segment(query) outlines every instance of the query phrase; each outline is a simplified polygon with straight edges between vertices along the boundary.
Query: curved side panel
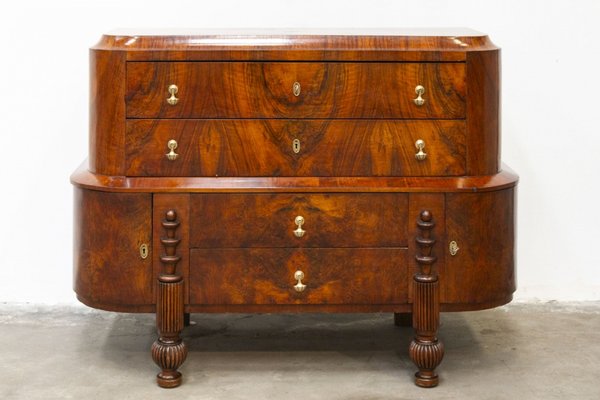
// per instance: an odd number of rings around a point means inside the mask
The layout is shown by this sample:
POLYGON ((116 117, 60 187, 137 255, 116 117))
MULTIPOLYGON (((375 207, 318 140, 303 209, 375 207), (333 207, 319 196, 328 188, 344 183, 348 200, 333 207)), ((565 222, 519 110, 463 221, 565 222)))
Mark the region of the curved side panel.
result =
POLYGON ((468 145, 467 152, 467 175, 492 175, 498 173, 501 167, 500 156, 500 110, 501 106, 500 97, 501 88, 500 83, 500 49, 484 51, 467 52, 467 141, 468 145))
POLYGON ((110 310, 127 308, 128 306, 153 305, 153 291, 151 243, 151 222, 152 198, 150 194, 109 193, 82 189, 75 187, 74 195, 74 289, 81 301, 91 307, 110 310), (147 258, 141 258, 140 247, 143 243, 148 245, 147 258))
POLYGON ((123 162, 125 154, 124 150, 125 132, 125 74, 126 68, 125 53, 121 51, 91 50, 90 51, 90 107, 89 130, 89 170, 99 174, 119 176, 124 174, 124 166, 123 162))
POLYGON ((440 269, 441 303, 454 303, 457 307, 448 307, 455 310, 470 309, 482 309, 498 306, 509 302, 516 288, 515 271, 515 191, 514 188, 484 193, 446 194, 446 226, 447 240, 445 244, 446 261, 440 269), (459 249, 454 256, 449 253, 449 241, 456 241, 459 249), (469 305, 463 308, 458 304, 469 305))

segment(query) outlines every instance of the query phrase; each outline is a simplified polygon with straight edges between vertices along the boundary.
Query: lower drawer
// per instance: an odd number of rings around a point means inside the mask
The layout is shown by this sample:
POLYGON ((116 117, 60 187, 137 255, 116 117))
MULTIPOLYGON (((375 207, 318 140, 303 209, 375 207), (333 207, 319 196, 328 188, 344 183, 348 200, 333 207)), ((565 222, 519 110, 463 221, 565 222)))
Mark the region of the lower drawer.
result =
POLYGON ((408 269, 406 248, 366 249, 325 249, 321 248, 303 249, 278 248, 273 249, 256 248, 252 249, 192 249, 190 253, 190 303, 212 305, 247 304, 399 304, 407 302, 408 269), (295 277, 297 271, 301 271, 304 276, 300 283, 306 287, 301 291, 297 290, 298 281, 295 277))

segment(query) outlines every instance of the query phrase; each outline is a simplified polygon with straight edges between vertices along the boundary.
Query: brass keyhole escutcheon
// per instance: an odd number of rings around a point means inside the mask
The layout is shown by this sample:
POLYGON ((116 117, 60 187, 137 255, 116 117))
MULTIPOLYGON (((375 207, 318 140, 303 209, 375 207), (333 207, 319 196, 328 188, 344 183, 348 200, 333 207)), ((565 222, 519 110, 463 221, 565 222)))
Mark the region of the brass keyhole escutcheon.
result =
POLYGON ((178 92, 178 88, 176 85, 172 84, 168 87, 168 91, 170 95, 170 96, 167 100, 168 104, 172 105, 173 106, 177 104, 179 99, 175 96, 178 92))
POLYGON ((142 243, 144 244, 141 244, 139 249, 140 255, 140 256, 142 259, 146 259, 148 257, 149 253, 149 248, 147 244, 146 243, 142 243))
POLYGON ((166 154, 168 160, 173 161, 177 159, 178 155, 179 154, 175 153, 175 150, 178 146, 178 144, 176 140, 172 139, 168 141, 167 146, 170 150, 170 152, 166 154))
POLYGON ((301 86, 299 82, 294 82, 293 87, 293 92, 294 96, 298 97, 300 95, 301 91, 301 86))
POLYGON ((293 140, 292 145, 293 151, 296 155, 297 154, 301 151, 300 150, 301 147, 300 140, 296 138, 296 139, 293 140))
POLYGON ((460 249, 458 246, 456 241, 451 241, 449 244, 449 251, 452 256, 455 256, 460 249))
POLYGON ((425 144, 424 140, 420 139, 415 142, 415 147, 416 147, 418 151, 415 155, 415 156, 417 160, 422 161, 426 159, 427 155, 428 154, 424 152, 425 144))
POLYGON ((293 231, 295 236, 299 238, 303 237, 306 231, 302 229, 302 225, 303 225, 305 221, 303 217, 301 216, 297 216, 295 219, 295 224, 297 225, 297 229, 296 229, 293 231))
POLYGON ((425 99, 422 98, 422 96, 425 92, 425 88, 423 86, 419 85, 415 87, 415 93, 417 94, 417 98, 413 99, 414 103, 418 106, 422 106, 425 102, 425 99))
POLYGON ((294 289, 298 292, 302 292, 306 289, 306 285, 302 283, 302 279, 304 279, 304 274, 301 270, 297 270, 294 275, 294 279, 298 282, 294 285, 294 289))

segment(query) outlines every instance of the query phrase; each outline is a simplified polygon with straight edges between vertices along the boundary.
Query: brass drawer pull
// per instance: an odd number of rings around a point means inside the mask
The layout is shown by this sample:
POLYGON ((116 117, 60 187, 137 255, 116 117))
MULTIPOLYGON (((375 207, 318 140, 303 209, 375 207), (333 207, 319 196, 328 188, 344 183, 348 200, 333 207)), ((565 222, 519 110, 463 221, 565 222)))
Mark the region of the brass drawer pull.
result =
POLYGON ((298 97, 300 95, 301 91, 301 86, 299 82, 294 82, 293 87, 293 92, 294 96, 298 97))
POLYGON ((425 88, 423 86, 419 85, 415 87, 415 93, 417 94, 417 98, 416 98, 413 100, 414 102, 417 106, 421 106, 425 103, 425 99, 422 98, 422 96, 425 92, 425 88))
POLYGON ((168 104, 173 105, 173 106, 177 104, 179 99, 175 96, 178 92, 178 88, 176 85, 172 84, 168 87, 168 91, 171 96, 168 98, 167 99, 168 104))
POLYGON ((170 152, 166 154, 168 160, 173 161, 177 159, 178 155, 174 150, 178 147, 178 144, 176 140, 170 139, 167 145, 170 150, 170 152))
POLYGON ((428 154, 423 151, 425 147, 425 142, 420 139, 415 142, 415 147, 416 147, 418 151, 415 155, 415 156, 417 160, 422 161, 426 159, 427 155, 428 154))
POLYGON ((303 217, 301 216, 297 216, 295 219, 295 224, 297 225, 297 229, 294 230, 294 232, 295 236, 300 238, 303 237, 306 231, 302 229, 302 225, 303 225, 305 221, 303 217))
POLYGON ((302 279, 304 279, 304 274, 302 271, 298 270, 297 270, 294 275, 294 279, 298 281, 297 282, 295 286, 294 284, 294 289, 298 292, 302 292, 305 290, 306 286, 306 285, 302 283, 302 279))

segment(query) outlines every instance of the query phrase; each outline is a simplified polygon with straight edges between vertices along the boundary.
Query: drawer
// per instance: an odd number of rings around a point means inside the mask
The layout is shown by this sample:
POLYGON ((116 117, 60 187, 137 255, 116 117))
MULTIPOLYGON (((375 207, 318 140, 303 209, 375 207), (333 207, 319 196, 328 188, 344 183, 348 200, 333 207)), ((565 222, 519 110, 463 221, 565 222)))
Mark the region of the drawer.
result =
POLYGON ((127 118, 465 118, 465 63, 324 63, 302 62, 127 62, 126 112, 127 118), (415 103, 417 86, 423 86, 425 91, 422 98, 426 101, 420 106, 415 103), (172 95, 168 88, 175 84, 178 92, 172 95), (178 99, 171 105, 168 98, 178 99))
POLYGON ((465 174, 465 121, 339 120, 222 120, 131 120, 127 121, 126 150, 126 175, 131 176, 460 176, 465 174), (424 142, 425 159, 417 161, 415 144, 419 139, 424 142), (174 152, 179 155, 174 159, 168 157, 170 140, 178 142, 174 152))
POLYGON ((403 304, 407 302, 407 258, 405 249, 281 249, 192 249, 190 259, 190 303, 211 305, 244 304, 403 304), (295 287, 299 282, 295 279, 296 271, 301 271, 304 276, 300 283, 305 286, 304 290, 298 292, 295 287))
POLYGON ((407 247, 407 211, 408 197, 403 193, 314 194, 191 194, 190 203, 190 247, 206 248, 217 247, 407 247), (301 226, 296 222, 299 215, 303 220, 301 226))

